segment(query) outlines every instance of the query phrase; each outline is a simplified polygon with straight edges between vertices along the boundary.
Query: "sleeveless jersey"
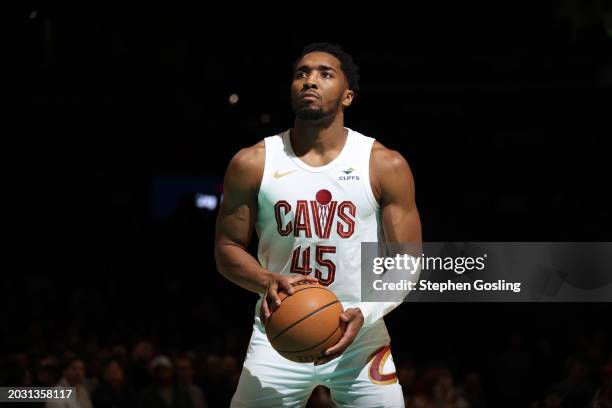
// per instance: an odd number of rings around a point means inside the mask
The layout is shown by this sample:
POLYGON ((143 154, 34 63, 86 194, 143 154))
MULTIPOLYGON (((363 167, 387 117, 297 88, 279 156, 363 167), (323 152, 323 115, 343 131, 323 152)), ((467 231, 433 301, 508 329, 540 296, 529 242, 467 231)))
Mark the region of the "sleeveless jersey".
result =
MULTIPOLYGON (((290 141, 290 129, 265 139, 265 166, 258 196, 258 208, 255 226, 259 238, 258 259, 262 266, 270 271, 285 274, 295 273, 306 274, 318 278, 320 283, 330 288, 339 298, 345 309, 360 302, 361 280, 361 242, 374 242, 383 240, 383 235, 379 207, 371 188, 369 176, 370 155, 374 139, 347 128, 348 134, 345 144, 340 154, 332 161, 324 166, 312 167, 295 156, 290 141)), ((255 307, 257 316, 261 298, 255 307)))

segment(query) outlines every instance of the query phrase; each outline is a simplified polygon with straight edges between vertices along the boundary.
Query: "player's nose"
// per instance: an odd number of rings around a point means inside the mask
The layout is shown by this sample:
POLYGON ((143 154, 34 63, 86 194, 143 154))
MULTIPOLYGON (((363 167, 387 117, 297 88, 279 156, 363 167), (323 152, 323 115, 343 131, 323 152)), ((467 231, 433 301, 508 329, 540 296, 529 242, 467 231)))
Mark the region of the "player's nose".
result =
POLYGON ((305 78, 304 86, 304 90, 315 88, 315 89, 318 87, 317 78, 315 73, 310 73, 306 79, 305 78))

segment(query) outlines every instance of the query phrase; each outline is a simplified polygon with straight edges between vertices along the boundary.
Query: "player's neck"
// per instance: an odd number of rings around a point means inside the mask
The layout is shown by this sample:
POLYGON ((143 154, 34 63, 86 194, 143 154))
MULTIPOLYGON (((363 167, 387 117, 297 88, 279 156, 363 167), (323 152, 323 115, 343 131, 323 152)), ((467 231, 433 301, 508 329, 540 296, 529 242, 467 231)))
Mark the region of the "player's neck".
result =
POLYGON ((348 132, 345 128, 342 115, 336 115, 332 121, 326 122, 304 121, 296 118, 295 122, 290 134, 292 146, 296 155, 300 156, 309 151, 314 151, 321 153, 340 149, 344 146, 348 132))

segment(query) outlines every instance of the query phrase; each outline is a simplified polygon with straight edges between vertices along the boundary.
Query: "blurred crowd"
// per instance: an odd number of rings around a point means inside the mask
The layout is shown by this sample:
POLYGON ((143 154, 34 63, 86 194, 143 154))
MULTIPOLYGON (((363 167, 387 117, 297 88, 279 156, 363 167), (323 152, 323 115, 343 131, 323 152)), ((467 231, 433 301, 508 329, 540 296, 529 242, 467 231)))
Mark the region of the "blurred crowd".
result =
MULTIPOLYGON (((77 401, 69 407, 86 408, 199 408, 228 406, 239 379, 243 355, 208 352, 170 351, 162 350, 152 341, 142 338, 129 347, 123 344, 77 347, 82 352, 78 355, 68 349, 58 352, 15 352, 6 356, 0 366, 1 383, 8 386, 75 387, 77 401)), ((496 355, 488 357, 490 364, 476 371, 433 360, 420 365, 408 358, 398 346, 394 353, 398 379, 404 390, 407 408, 569 408, 612 408, 612 356, 606 342, 608 337, 600 333, 561 361, 553 361, 552 344, 541 340, 535 349, 527 347, 519 334, 507 339, 508 347, 496 355)), ((321 385, 313 391, 307 408, 334 408, 329 390, 321 385)), ((37 405, 53 408, 65 407, 60 402, 52 401, 37 405)))
MULTIPOLYGON (((23 353, 12 353, 5 362, 3 384, 18 386, 55 387, 76 387, 77 408, 108 408, 147 407, 198 408, 226 406, 238 381, 240 369, 237 357, 211 354, 197 356, 192 353, 182 353, 174 355, 165 355, 158 352, 152 341, 139 341, 129 350, 122 345, 92 350, 81 356, 69 351, 58 354, 46 354, 42 356, 34 356, 23 353)), ((50 401, 44 405, 50 408, 63 407, 62 402, 50 401)))

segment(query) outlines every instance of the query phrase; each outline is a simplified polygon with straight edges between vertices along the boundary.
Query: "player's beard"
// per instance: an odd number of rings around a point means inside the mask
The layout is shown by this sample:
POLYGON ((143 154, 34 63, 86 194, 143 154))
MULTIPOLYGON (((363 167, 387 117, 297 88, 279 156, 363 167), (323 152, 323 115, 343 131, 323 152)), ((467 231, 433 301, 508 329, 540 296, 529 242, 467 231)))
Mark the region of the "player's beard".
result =
POLYGON ((294 109, 297 118, 304 121, 318 121, 327 117, 332 116, 337 112, 341 102, 339 99, 330 110, 325 111, 322 107, 315 108, 308 104, 294 109))

